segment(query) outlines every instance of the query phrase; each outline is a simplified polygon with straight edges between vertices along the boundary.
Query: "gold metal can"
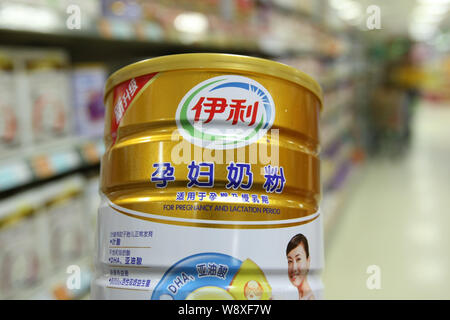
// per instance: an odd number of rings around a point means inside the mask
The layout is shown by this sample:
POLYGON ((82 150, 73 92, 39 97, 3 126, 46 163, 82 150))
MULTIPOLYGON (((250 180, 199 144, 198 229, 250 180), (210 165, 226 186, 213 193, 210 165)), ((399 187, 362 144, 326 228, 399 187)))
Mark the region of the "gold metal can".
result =
POLYGON ((98 248, 96 262, 96 277, 92 283, 93 298, 192 299, 301 299, 320 298, 323 293, 319 275, 323 265, 323 247, 319 209, 320 191, 320 176, 318 128, 322 99, 321 87, 309 76, 294 68, 269 60, 244 56, 221 54, 182 54, 155 58, 130 65, 113 74, 107 81, 105 92, 106 114, 105 139, 106 148, 101 167, 101 191, 103 199, 99 212, 98 248))

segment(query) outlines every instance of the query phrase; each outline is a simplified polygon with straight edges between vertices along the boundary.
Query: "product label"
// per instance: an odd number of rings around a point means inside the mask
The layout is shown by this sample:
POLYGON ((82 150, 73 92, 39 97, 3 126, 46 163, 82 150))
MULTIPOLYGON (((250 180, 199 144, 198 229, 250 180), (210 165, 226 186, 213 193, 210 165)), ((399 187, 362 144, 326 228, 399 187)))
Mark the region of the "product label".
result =
POLYGON ((30 87, 31 107, 30 113, 32 121, 31 125, 32 129, 32 137, 33 141, 42 141, 65 135, 69 130, 71 125, 69 120, 68 91, 69 79, 66 71, 48 70, 36 71, 28 73, 28 83, 30 87))
POLYGON ((98 260, 102 275, 94 281, 92 296, 113 299, 197 300, 206 299, 235 300, 303 299, 319 299, 323 297, 323 287, 319 277, 323 265, 321 233, 321 217, 317 214, 313 221, 298 226, 279 229, 268 228, 262 229, 242 229, 187 227, 149 221, 146 215, 135 212, 132 217, 118 211, 104 198, 99 214, 99 223, 101 230, 100 247, 98 260))
POLYGON ((233 75, 224 75, 203 81, 190 90, 183 98, 179 104, 176 117, 178 128, 185 139, 203 148, 216 149, 231 149, 248 145, 258 140, 265 135, 272 125, 275 117, 275 105, 269 92, 259 83, 246 77, 233 75))
POLYGON ((146 85, 150 84, 149 82, 157 73, 153 73, 153 74, 141 76, 124 82, 120 84, 114 88, 114 104, 112 116, 111 127, 111 135, 114 142, 117 136, 117 131, 120 123, 125 113, 139 93, 146 85))

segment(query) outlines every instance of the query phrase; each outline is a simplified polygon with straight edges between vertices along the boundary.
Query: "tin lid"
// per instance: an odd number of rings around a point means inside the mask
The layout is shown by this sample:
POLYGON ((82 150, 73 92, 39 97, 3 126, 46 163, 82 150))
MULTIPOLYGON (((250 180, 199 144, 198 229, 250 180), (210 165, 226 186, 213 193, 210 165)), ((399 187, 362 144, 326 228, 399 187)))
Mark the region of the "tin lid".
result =
POLYGON ((178 54, 158 57, 141 61, 127 66, 113 73, 107 80, 105 90, 105 98, 109 93, 109 91, 119 84, 132 78, 156 72, 160 72, 173 70, 194 69, 222 69, 228 71, 232 70, 258 73, 276 77, 296 83, 304 87, 313 93, 319 100, 322 108, 323 102, 323 93, 319 84, 311 77, 305 73, 297 69, 281 63, 265 59, 240 55, 212 53, 191 53, 189 54, 178 54))

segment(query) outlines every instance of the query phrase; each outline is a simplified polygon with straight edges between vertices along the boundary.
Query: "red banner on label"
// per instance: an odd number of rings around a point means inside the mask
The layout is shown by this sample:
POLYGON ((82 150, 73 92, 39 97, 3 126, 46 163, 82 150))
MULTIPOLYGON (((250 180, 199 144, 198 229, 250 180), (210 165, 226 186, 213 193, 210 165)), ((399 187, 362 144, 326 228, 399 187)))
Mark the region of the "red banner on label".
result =
POLYGON ((157 74, 153 73, 147 75, 141 76, 124 82, 118 85, 114 88, 113 105, 113 110, 111 120, 111 136, 114 145, 117 137, 117 131, 121 121, 131 103, 137 95, 148 82, 150 80, 157 74))

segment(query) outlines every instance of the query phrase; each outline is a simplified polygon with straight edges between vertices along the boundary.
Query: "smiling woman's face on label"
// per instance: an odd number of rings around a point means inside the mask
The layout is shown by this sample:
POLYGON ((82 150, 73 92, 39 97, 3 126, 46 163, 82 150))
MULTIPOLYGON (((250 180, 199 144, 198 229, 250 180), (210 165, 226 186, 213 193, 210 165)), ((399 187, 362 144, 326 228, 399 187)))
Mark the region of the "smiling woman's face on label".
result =
POLYGON ((310 261, 309 257, 307 258, 305 250, 302 244, 300 244, 289 252, 287 256, 288 262, 288 275, 291 282, 295 287, 299 287, 304 280, 309 269, 310 261))

